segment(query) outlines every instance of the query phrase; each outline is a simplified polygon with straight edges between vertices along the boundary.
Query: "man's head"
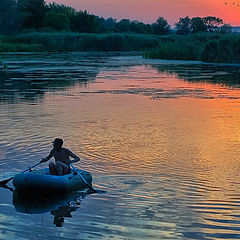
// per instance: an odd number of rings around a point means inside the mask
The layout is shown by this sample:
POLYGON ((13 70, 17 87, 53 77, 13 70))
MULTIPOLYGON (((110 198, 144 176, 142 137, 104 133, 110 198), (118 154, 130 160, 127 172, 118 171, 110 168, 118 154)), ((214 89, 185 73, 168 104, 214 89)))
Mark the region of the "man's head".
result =
POLYGON ((55 140, 51 143, 53 143, 53 147, 56 149, 60 149, 61 148, 63 144, 63 140, 59 138, 55 138, 55 140))

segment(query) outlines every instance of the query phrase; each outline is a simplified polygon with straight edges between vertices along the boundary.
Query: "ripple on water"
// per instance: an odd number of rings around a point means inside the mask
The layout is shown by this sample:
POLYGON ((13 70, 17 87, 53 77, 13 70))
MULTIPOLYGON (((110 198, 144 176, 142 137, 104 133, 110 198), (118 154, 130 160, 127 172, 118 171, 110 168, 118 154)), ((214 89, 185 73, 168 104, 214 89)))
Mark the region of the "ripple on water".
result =
MULTIPOLYGON (((64 138, 67 147, 80 156, 81 160, 75 165, 90 171, 93 175, 93 185, 96 189, 105 190, 104 194, 92 194, 83 199, 78 210, 72 213, 72 218, 65 218, 62 229, 56 229, 52 213, 47 213, 43 216, 15 213, 11 204, 11 192, 8 201, 3 200, 6 189, 0 189, 0 239, 28 239, 31 230, 31 239, 160 239, 240 239, 240 217, 238 181, 238 158, 239 110, 231 106, 239 106, 239 89, 217 84, 222 75, 228 83, 231 69, 221 66, 186 65, 166 62, 162 64, 151 62, 151 66, 142 65, 144 60, 139 57, 112 57, 90 54, 38 54, 34 55, 19 55, 20 61, 14 56, 8 58, 11 65, 9 72, 10 78, 5 81, 0 91, 0 170, 0 178, 7 176, 11 177, 16 173, 37 162, 51 150, 51 140, 57 136, 64 138)), ((239 70, 231 70, 235 73, 239 70)))

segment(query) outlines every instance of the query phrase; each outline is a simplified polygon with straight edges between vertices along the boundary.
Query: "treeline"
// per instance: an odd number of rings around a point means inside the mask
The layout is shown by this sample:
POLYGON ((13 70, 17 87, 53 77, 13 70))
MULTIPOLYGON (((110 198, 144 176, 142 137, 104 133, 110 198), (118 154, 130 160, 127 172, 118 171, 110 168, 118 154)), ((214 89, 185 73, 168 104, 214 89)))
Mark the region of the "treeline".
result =
MULTIPOLYGON (((159 17, 153 24, 147 24, 135 20, 123 19, 119 21, 113 18, 104 19, 103 17, 96 16, 82 10, 78 11, 71 7, 61 4, 51 3, 47 4, 44 0, 1 0, 0 7, 0 34, 15 34, 21 32, 30 32, 34 31, 49 32, 63 31, 83 33, 133 33, 150 34, 165 35, 170 33, 170 26, 165 18, 159 17)), ((181 34, 185 35, 190 33, 218 31, 219 32, 231 32, 231 26, 223 23, 222 19, 214 17, 203 17, 205 18, 196 17, 192 18, 186 17, 180 19, 175 25, 177 34, 181 34)))
POLYGON ((188 18, 188 16, 179 19, 175 26, 175 30, 171 29, 168 22, 165 18, 159 17, 153 24, 146 24, 140 21, 125 19, 118 21, 113 18, 104 18, 91 14, 86 11, 78 10, 62 4, 50 3, 46 3, 45 0, 0 0, 0 52, 15 52, 54 51, 58 52, 73 51, 145 51, 144 56, 148 58, 178 59, 181 60, 199 60, 209 62, 240 62, 240 35, 231 33, 231 25, 224 23, 222 19, 213 16, 188 18))
POLYGON ((54 31, 66 31, 82 33, 112 33, 129 32, 150 34, 148 33, 157 34, 164 34, 169 33, 170 27, 167 21, 162 17, 158 18, 156 22, 152 24, 147 24, 135 20, 123 19, 119 21, 113 18, 108 18, 106 19, 90 14, 86 11, 78 11, 71 7, 61 4, 51 3, 47 4, 44 0, 1 0, 0 9, 0 34, 15 34, 20 32, 41 31, 49 32, 54 31))
POLYGON ((198 17, 189 18, 187 15, 185 18, 180 18, 178 22, 176 23, 175 24, 177 34, 183 35, 187 35, 191 33, 208 32, 231 33, 232 29, 232 28, 230 24, 225 24, 222 19, 217 17, 212 16, 202 17, 204 18, 198 17))

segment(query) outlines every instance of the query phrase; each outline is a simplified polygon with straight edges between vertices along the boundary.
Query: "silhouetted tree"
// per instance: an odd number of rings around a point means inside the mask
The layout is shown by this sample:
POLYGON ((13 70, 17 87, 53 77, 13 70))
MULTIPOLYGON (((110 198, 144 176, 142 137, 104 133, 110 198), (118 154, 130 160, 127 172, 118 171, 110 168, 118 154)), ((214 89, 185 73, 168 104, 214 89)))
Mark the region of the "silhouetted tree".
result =
POLYGON ((176 23, 175 24, 177 32, 177 34, 184 35, 186 35, 190 33, 191 31, 191 19, 187 16, 184 18, 180 18, 178 22, 176 23))
POLYGON ((118 31, 121 32, 129 32, 130 30, 130 23, 131 23, 129 19, 123 19, 116 23, 116 26, 115 26, 118 31))
POLYGON ((152 24, 153 32, 154 34, 163 35, 169 33, 170 29, 170 26, 165 18, 161 17, 159 17, 156 22, 152 24))
POLYGON ((106 26, 106 31, 109 32, 116 32, 116 30, 115 25, 116 27, 116 21, 117 23, 116 19, 111 18, 107 18, 105 22, 106 26))
POLYGON ((219 31, 221 33, 231 33, 232 31, 232 26, 229 24, 222 24, 224 25, 220 26, 219 31))
POLYGON ((222 23, 223 25, 223 20, 219 18, 212 16, 209 16, 202 18, 203 21, 206 26, 206 30, 209 32, 219 31, 218 30, 219 27, 222 23))
POLYGON ((97 31, 96 16, 89 14, 86 10, 84 11, 80 11, 76 13, 73 17, 71 21, 72 26, 74 31, 89 33, 93 33, 97 31))
POLYGON ((13 33, 18 31, 21 25, 22 20, 20 12, 18 12, 16 0, 1 0, 0 5, 0 34, 8 34, 13 33))
POLYGON ((180 19, 175 25, 176 26, 177 34, 184 34, 200 32, 211 32, 230 33, 231 31, 231 25, 227 24, 224 24, 222 19, 215 17, 211 16, 207 16, 209 17, 202 17, 204 18, 196 17, 195 17, 191 19, 189 17, 181 18, 180 19))
POLYGON ((45 17, 43 21, 44 23, 44 27, 56 30, 58 31, 63 30, 70 30, 70 20, 74 15, 76 13, 75 9, 66 6, 61 4, 51 3, 48 5, 48 9, 45 15, 45 17))
MULTIPOLYGON (((22 29, 34 29, 38 30, 42 28, 48 28, 57 31, 66 30, 89 33, 118 32, 150 33, 161 35, 170 33, 170 26, 165 18, 160 17, 152 24, 145 24, 136 20, 132 21, 128 19, 123 19, 117 22, 116 19, 110 18, 106 19, 90 14, 86 11, 77 11, 70 7, 60 4, 52 3, 46 4, 45 0, 0 0, 0 34, 7 34, 14 33, 22 29)), ((231 26, 228 24, 224 24, 222 19, 212 16, 202 17, 195 17, 191 19, 188 16, 184 18, 180 18, 176 25, 177 34, 187 35, 185 34, 200 32, 210 32, 231 33, 231 26)))
POLYGON ((147 27, 144 23, 134 20, 135 21, 131 21, 130 26, 130 30, 131 32, 140 33, 147 33, 148 31, 147 27))
POLYGON ((152 26, 153 25, 149 24, 144 25, 146 26, 147 33, 152 33, 153 31, 152 26))
POLYGON ((40 29, 43 25, 43 20, 47 11, 47 6, 44 0, 19 0, 18 3, 18 9, 24 13, 25 15, 23 23, 23 28, 31 28, 40 29))
POLYGON ((106 26, 109 27, 115 27, 116 23, 116 19, 111 18, 107 18, 106 21, 106 26))
POLYGON ((206 32, 207 29, 205 24, 202 18, 198 17, 195 17, 191 19, 191 32, 193 33, 202 32, 206 32))
POLYGON ((107 31, 106 22, 106 20, 102 17, 100 17, 96 16, 96 20, 97 30, 95 30, 99 33, 103 33, 107 31))

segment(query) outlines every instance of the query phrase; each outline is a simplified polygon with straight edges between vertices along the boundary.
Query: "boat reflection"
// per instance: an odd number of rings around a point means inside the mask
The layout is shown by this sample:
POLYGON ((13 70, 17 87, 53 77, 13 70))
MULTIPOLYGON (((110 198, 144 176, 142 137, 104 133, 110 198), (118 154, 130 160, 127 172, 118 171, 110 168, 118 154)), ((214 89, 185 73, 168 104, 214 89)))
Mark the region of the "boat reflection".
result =
POLYGON ((12 201, 16 211, 19 212, 29 214, 41 214, 45 213, 50 212, 54 217, 53 223, 58 227, 63 226, 64 218, 68 217, 72 217, 72 212, 77 210, 80 207, 81 199, 86 196, 86 192, 70 192, 54 194, 49 192, 31 193, 33 192, 22 192, 14 189, 12 201))
MULTIPOLYGON (((57 226, 55 227, 60 227, 62 226, 64 221, 64 217, 69 217, 67 218, 71 217, 70 218, 72 217, 71 212, 76 211, 79 207, 79 206, 75 206, 68 205, 64 206, 60 206, 56 209, 51 211, 51 213, 54 217, 54 221, 52 222, 57 226)), ((80 203, 78 204, 80 205, 80 203)))

